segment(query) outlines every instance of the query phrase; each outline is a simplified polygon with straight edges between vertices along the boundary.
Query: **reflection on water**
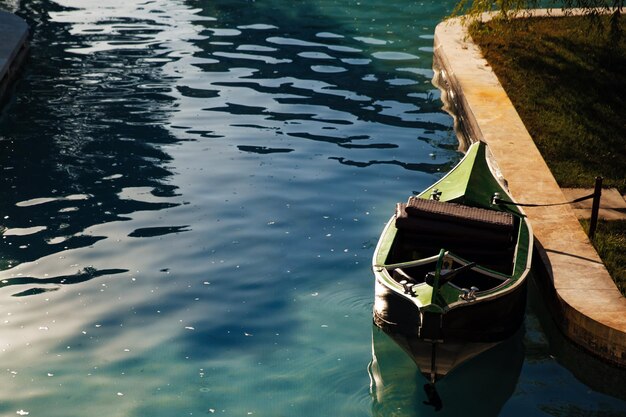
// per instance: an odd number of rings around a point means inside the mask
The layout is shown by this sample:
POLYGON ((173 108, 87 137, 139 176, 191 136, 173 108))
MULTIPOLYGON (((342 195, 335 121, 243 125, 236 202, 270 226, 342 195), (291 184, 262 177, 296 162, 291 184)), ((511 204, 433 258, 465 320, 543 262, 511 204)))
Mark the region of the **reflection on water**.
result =
POLYGON ((523 331, 519 331, 513 337, 490 348, 461 364, 433 386, 423 374, 424 370, 415 365, 422 365, 430 360, 430 354, 427 350, 419 351, 414 349, 409 353, 391 337, 378 328, 372 327, 372 361, 370 365, 371 390, 374 401, 372 410, 375 416, 401 415, 405 416, 448 415, 497 416, 515 391, 524 358, 523 331))
MULTIPOLYGON (((328 0, 284 2, 153 0, 148 2, 44 0, 25 0, 15 6, 32 28, 31 56, 12 103, 0 120, 0 222, 2 233, 0 257, 0 414, 40 416, 305 415, 367 415, 373 413, 366 366, 371 358, 371 309, 374 294, 369 259, 380 231, 398 197, 431 183, 459 159, 451 118, 440 109, 439 92, 430 83, 434 26, 451 7, 451 2, 336 2, 328 0)), ((624 405, 592 392, 583 410, 624 410, 624 405)), ((519 378, 527 388, 548 380, 541 364, 519 378)), ((580 386, 561 368, 554 365, 567 385, 580 386)))
MULTIPOLYGON (((3 190, 2 207, 4 229, 2 259, 8 268, 26 262, 32 262, 52 254, 92 245, 107 236, 88 232, 90 227, 103 223, 126 220, 126 214, 147 210, 160 210, 180 204, 168 198, 174 196, 176 187, 164 182, 172 173, 162 163, 171 159, 158 145, 173 143, 176 139, 160 126, 166 121, 166 107, 173 99, 164 94, 169 87, 162 85, 160 67, 151 61, 154 52, 146 48, 128 51, 126 43, 97 55, 82 56, 76 53, 78 44, 85 46, 91 42, 78 35, 85 31, 98 34, 120 31, 108 27, 92 26, 88 30, 89 22, 72 25, 71 10, 35 2, 24 5, 34 33, 30 63, 19 90, 19 100, 2 125, 3 139, 0 143, 0 164, 3 169, 0 186, 3 190), (150 188, 152 195, 163 197, 163 201, 145 201, 120 196, 123 192, 137 187, 150 188)), ((138 36, 129 33, 146 31, 147 22, 137 17, 121 19, 115 27, 125 27, 127 42, 134 44, 138 36)), ((74 10, 82 22, 92 13, 74 10)), ((100 16, 102 21, 114 17, 100 16)))
POLYGON ((545 298, 541 293, 542 284, 540 280, 532 280, 529 285, 529 301, 532 314, 528 314, 528 320, 534 323, 536 329, 540 328, 542 332, 535 331, 527 344, 533 348, 527 359, 528 362, 542 364, 541 347, 549 346, 549 351, 551 358, 556 358, 558 362, 568 370, 580 381, 591 389, 626 401, 626 391, 623 386, 626 382, 626 370, 617 368, 601 360, 591 356, 577 346, 570 343, 564 336, 553 320, 545 302, 545 298))

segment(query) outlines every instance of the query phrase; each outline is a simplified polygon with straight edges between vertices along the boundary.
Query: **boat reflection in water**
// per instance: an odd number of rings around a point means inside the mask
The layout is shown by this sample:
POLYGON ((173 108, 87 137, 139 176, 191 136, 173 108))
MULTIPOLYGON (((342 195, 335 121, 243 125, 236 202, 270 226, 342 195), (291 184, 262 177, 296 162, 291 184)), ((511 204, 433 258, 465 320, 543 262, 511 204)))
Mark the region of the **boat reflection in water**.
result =
POLYGON ((521 370, 524 358, 523 339, 523 326, 511 337, 499 343, 441 343, 437 345, 435 365, 437 384, 431 383, 432 344, 411 336, 384 331, 373 325, 372 336, 372 360, 368 368, 371 382, 370 388, 373 399, 373 416, 380 416, 445 415, 458 416, 462 415, 486 417, 499 415, 501 409, 514 392, 521 370))

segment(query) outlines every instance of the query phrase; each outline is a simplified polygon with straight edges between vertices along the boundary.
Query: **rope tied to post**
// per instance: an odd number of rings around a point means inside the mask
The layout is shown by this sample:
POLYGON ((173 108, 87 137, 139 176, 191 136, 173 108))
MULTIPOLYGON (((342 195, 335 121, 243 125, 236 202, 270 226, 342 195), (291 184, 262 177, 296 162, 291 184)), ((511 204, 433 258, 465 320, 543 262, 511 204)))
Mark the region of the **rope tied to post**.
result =
POLYGON ((593 193, 575 199, 570 201, 555 203, 517 203, 512 201, 501 199, 499 193, 495 193, 492 198, 492 205, 513 205, 527 207, 544 207, 566 205, 575 203, 590 199, 593 199, 589 227, 588 236, 592 241, 594 238, 598 220, 601 196, 602 192, 602 184, 603 178, 599 176, 595 180, 595 184, 593 193))
POLYGON ((508 200, 503 199, 499 197, 499 193, 495 193, 492 199, 492 204, 499 205, 511 205, 527 207, 543 207, 563 205, 571 204, 583 201, 594 198, 595 192, 588 195, 581 197, 575 199, 570 201, 554 203, 519 203, 508 200))

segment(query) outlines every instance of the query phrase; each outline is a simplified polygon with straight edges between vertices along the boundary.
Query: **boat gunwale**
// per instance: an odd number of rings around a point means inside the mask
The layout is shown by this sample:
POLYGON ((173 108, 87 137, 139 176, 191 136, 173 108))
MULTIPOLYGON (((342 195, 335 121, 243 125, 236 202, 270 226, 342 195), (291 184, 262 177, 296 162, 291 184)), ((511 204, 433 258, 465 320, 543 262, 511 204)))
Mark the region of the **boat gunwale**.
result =
MULTIPOLYGON (((525 269, 516 279, 512 275, 508 275, 497 272, 478 264, 471 269, 488 276, 498 279, 505 278, 500 284, 487 290, 475 292, 477 297, 469 302, 465 300, 460 300, 450 303, 443 307, 444 313, 453 309, 467 305, 470 303, 474 304, 493 300, 509 294, 520 285, 522 285, 530 269, 525 269)), ((419 302, 419 298, 410 296, 404 292, 403 287, 393 279, 386 264, 381 264, 375 263, 373 267, 376 278, 380 283, 397 294, 413 303, 419 310, 428 306, 419 302)), ((452 258, 466 264, 470 262, 452 253, 448 253, 452 258)), ((391 227, 395 228, 393 222, 396 216, 393 216, 388 223, 385 230, 391 227)), ((461 288, 450 281, 449 285, 461 293, 461 288)), ((414 261, 424 260, 424 264, 429 263, 432 257, 418 259, 414 261)), ((427 286, 428 284, 420 282, 419 287, 427 286)), ((379 252, 375 250, 375 255, 379 252)), ((383 242, 382 238, 379 242, 383 242)))
MULTIPOLYGON (((511 274, 504 274, 493 271, 479 264, 471 269, 478 269, 480 273, 490 276, 494 274, 507 278, 502 284, 476 293, 476 298, 470 301, 464 300, 454 301, 443 307, 444 314, 451 310, 473 304, 490 301, 508 295, 524 284, 531 268, 534 239, 531 226, 522 208, 516 205, 511 211, 520 221, 517 232, 517 239, 514 253, 512 257, 514 261, 513 269, 511 274), (529 248, 525 255, 520 253, 522 246, 529 248), (525 256, 525 262, 522 266, 519 262, 521 256, 525 256), (527 242, 522 242, 522 239, 527 239, 527 242)), ((418 298, 407 295, 402 287, 391 276, 383 259, 379 259, 383 254, 382 249, 386 245, 384 255, 387 256, 398 230, 395 226, 395 214, 386 224, 380 237, 374 252, 372 261, 372 267, 377 280, 383 285, 414 304, 420 310, 428 306, 420 303, 418 298)), ((481 145, 485 147, 485 161, 491 175, 501 189, 511 201, 515 201, 511 195, 506 185, 494 170, 500 171, 486 143, 478 141, 471 144, 464 156, 450 171, 437 181, 426 188, 418 197, 422 196, 444 181, 457 170, 471 154, 470 150, 475 146, 479 149, 481 145)), ((406 262, 415 262, 432 258, 428 257, 406 262)), ((454 257, 465 262, 469 262, 456 254, 454 257)), ((449 285, 460 291, 459 287, 450 282, 449 285)), ((473 151, 476 158, 478 156, 477 151, 473 151)))

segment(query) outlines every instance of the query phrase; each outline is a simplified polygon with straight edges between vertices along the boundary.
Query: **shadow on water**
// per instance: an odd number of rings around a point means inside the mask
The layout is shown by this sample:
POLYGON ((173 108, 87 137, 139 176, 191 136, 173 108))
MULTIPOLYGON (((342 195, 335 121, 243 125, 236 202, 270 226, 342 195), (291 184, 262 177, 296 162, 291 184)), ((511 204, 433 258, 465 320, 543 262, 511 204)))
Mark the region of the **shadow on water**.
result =
MULTIPOLYGON (((152 195, 167 199, 177 195, 167 163, 172 159, 160 146, 180 141, 165 125, 177 108, 172 86, 185 75, 164 74, 163 67, 174 61, 165 47, 154 41, 159 31, 154 21, 128 16, 115 17, 115 33, 78 28, 60 19, 53 21, 49 16, 74 10, 49 1, 24 1, 18 11, 32 27, 31 60, 16 92, 18 98, 0 124, 0 165, 4 169, 0 181, 3 236, 1 263, 4 269, 70 249, 87 247, 107 237, 83 234, 92 225, 126 220, 129 213, 176 207, 177 202, 149 202, 119 197, 125 189, 147 187, 152 195)), ((202 112, 227 115, 225 124, 235 115, 246 115, 252 124, 231 123, 233 128, 244 129, 238 150, 258 155, 295 152, 299 149, 288 144, 304 141, 335 143, 340 150, 367 151, 361 159, 354 159, 358 153, 328 154, 328 158, 349 166, 395 165, 404 169, 431 173, 445 172, 455 161, 428 159, 422 162, 398 159, 397 150, 405 156, 406 139, 427 142, 452 155, 455 147, 443 132, 451 132, 451 120, 441 112, 438 92, 430 83, 431 73, 415 63, 421 58, 402 51, 413 49, 415 45, 392 45, 375 37, 385 33, 371 28, 368 18, 380 15, 380 10, 355 21, 348 8, 325 2, 292 2, 288 8, 282 2, 188 2, 190 7, 201 7, 197 23, 206 27, 193 43, 199 62, 192 65, 206 73, 227 74, 203 85, 176 85, 175 91, 183 97, 203 100, 202 112), (271 146, 251 140, 261 129, 277 129, 276 134, 293 139, 284 146, 271 146), (246 103, 248 88, 260 96, 271 95, 271 105, 246 103), (398 137, 380 136, 378 125, 398 127, 398 137), (233 93, 225 100, 225 91, 234 88, 242 90, 241 104, 233 93), (321 7, 333 7, 326 12, 327 19, 311 18, 321 14, 321 7), (266 23, 246 26, 240 22, 255 22, 261 15, 266 23), (392 149, 393 157, 378 153, 392 149)), ((191 138, 224 137, 203 127, 186 129, 191 138)), ((159 234, 160 230, 140 230, 137 235, 159 234)))
POLYGON ((515 335, 463 363, 435 384, 431 384, 416 364, 430 361, 430 353, 424 350, 426 357, 411 355, 383 331, 373 325, 372 336, 372 345, 373 358, 369 368, 373 401, 372 410, 374 416, 389 416, 393 415, 414 416, 436 415, 441 416, 497 416, 515 391, 524 360, 523 330, 518 331, 515 335))
POLYGON ((61 285, 69 285, 81 283, 101 276, 120 274, 129 270, 116 270, 112 269, 106 270, 98 270, 94 268, 87 267, 77 272, 76 274, 44 278, 27 277, 23 276, 3 280, 0 284, 0 288, 12 285, 35 285, 35 287, 29 289, 12 295, 18 297, 39 294, 46 292, 55 291, 59 289, 61 285), (37 287, 40 285, 49 285, 51 284, 57 284, 53 287, 37 287))
MULTIPOLYGON (((146 188, 153 197, 165 199, 176 196, 176 186, 167 183, 172 174, 165 165, 171 158, 158 147, 178 141, 163 126, 173 100, 167 93, 170 81, 161 79, 160 64, 148 62, 155 54, 155 47, 113 50, 91 54, 72 52, 81 47, 79 37, 74 37, 72 25, 51 21, 50 14, 68 10, 49 1, 22 2, 19 13, 30 23, 32 39, 29 62, 17 88, 16 99, 0 124, 0 165, 4 173, 0 178, 0 207, 3 234, 1 256, 3 269, 70 249, 88 247, 105 238, 84 233, 90 226, 127 219, 126 214, 148 210, 161 210, 173 207, 179 203, 140 201, 122 196, 125 189, 146 188)), ((120 39, 129 44, 142 41, 141 33, 132 33, 120 39)), ((118 23, 141 24, 129 17, 118 23)))
MULTIPOLYGON (((356 18, 349 14, 351 7, 330 2, 291 2, 288 8, 278 1, 250 3, 246 1, 193 2, 202 8, 202 16, 218 18, 203 22, 202 38, 193 42, 201 50, 195 53, 192 66, 200 69, 209 81, 200 83, 190 79, 190 85, 179 86, 177 92, 191 101, 204 98, 197 108, 209 117, 223 116, 222 122, 230 126, 240 139, 239 149, 245 152, 260 153, 299 151, 308 141, 337 145, 327 148, 328 158, 349 166, 365 167, 377 164, 393 164, 405 169, 433 173, 447 170, 451 166, 447 157, 444 162, 426 159, 423 163, 407 160, 398 160, 398 150, 404 159, 406 145, 423 142, 452 156, 456 147, 451 136, 451 121, 441 110, 439 91, 431 85, 432 71, 423 69, 422 59, 432 60, 430 50, 419 55, 411 54, 422 41, 425 49, 432 46, 432 39, 419 39, 422 28, 410 27, 416 36, 393 36, 394 41, 387 41, 389 27, 372 27, 371 20, 386 14, 395 15, 407 5, 386 6, 393 10, 375 10, 356 18), (284 146, 263 147, 254 141, 272 140, 284 146), (337 149, 362 150, 347 155, 337 149), (245 124, 232 115, 247 115, 245 124), (262 23, 246 25, 240 22, 258 22, 263 15, 262 23), (395 127, 395 132, 391 136, 389 127, 395 127)), ((191 134, 221 137, 220 132, 193 126, 194 122, 188 120, 179 127, 191 134)), ((412 11, 419 16, 419 6, 411 4, 412 11)), ((407 25, 419 25, 407 17, 407 25)))
MULTIPOLYGON (((621 369, 595 357, 589 353, 584 351, 565 337, 556 324, 548 306, 550 302, 547 295, 549 292, 545 284, 547 278, 543 269, 538 262, 533 267, 534 276, 529 285, 529 315, 538 322, 546 338, 546 342, 549 347, 549 355, 573 374, 575 378, 593 390, 626 401, 626 369, 621 369)), ((533 355, 533 350, 529 350, 529 361, 540 359, 545 353, 537 351, 537 355, 533 355)))

